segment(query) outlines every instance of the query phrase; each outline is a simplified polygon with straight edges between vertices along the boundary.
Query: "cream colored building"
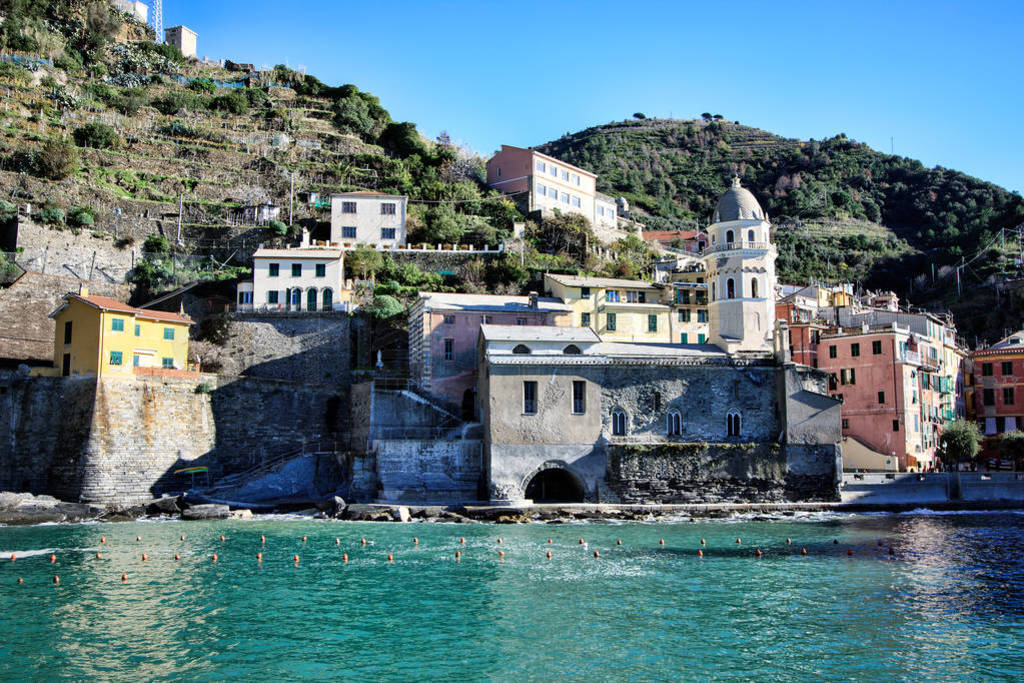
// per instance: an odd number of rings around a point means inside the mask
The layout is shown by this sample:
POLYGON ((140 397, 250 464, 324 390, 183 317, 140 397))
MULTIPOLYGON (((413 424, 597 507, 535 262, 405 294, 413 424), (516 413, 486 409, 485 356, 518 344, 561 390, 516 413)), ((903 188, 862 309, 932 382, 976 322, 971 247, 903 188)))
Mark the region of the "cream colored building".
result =
POLYGON ((259 248, 253 255, 253 281, 238 284, 237 311, 289 311, 326 312, 347 310, 350 296, 344 285, 344 264, 343 249, 311 246, 307 240, 302 246, 281 249, 259 248))
POLYGON ((687 257, 687 261, 679 263, 673 271, 668 271, 663 293, 663 301, 671 306, 671 342, 681 344, 703 344, 707 342, 709 334, 709 317, 707 272, 703 261, 695 257, 687 257))
POLYGON ((198 34, 194 31, 182 25, 165 29, 165 43, 170 44, 178 48, 184 57, 197 58, 197 38, 198 34))
POLYGON ((775 261, 777 252, 770 240, 770 223, 753 194, 740 185, 739 179, 735 178, 731 187, 718 200, 712 224, 708 229, 711 241, 703 256, 710 288, 709 307, 709 342, 728 352, 771 352, 775 317, 775 294, 776 290, 775 261))
POLYGON ((331 244, 377 244, 389 247, 406 244, 407 197, 403 196, 371 192, 360 191, 348 193, 331 195, 331 244))
POLYGON ((584 277, 545 273, 544 286, 547 295, 561 299, 573 309, 573 326, 592 328, 604 341, 622 341, 668 343, 673 341, 671 337, 670 307, 662 302, 662 290, 657 285, 642 281, 594 277, 584 277))

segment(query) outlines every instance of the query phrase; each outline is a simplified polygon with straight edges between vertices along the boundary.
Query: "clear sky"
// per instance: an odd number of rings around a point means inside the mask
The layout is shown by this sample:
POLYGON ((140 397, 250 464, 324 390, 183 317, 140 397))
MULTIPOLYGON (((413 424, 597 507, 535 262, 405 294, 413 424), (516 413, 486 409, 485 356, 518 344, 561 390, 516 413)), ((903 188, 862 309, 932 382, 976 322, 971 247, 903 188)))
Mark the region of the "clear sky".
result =
POLYGON ((487 156, 503 143, 529 147, 593 125, 630 118, 635 111, 658 117, 694 118, 707 111, 788 137, 821 139, 842 132, 877 149, 919 159, 927 166, 942 165, 1024 192, 1024 50, 1024 2, 946 1, 771 2, 545 1, 386 2, 234 0, 164 0, 164 26, 183 24, 198 32, 199 55, 270 65, 288 62, 332 85, 351 83, 378 96, 394 119, 412 121, 430 138, 443 131, 487 156))

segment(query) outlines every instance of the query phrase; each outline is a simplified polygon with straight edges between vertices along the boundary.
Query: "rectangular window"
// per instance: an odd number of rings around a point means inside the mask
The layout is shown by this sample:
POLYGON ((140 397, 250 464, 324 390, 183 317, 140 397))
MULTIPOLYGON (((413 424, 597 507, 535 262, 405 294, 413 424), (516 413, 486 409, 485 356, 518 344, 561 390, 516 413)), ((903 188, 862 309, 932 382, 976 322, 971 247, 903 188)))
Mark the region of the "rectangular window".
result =
POLYGON ((982 376, 993 376, 993 363, 982 363, 982 376))
POLYGON ((301 277, 302 273, 302 263, 293 263, 291 266, 291 273, 292 277, 301 277))
POLYGON ((994 390, 987 388, 983 390, 983 402, 985 406, 992 406, 995 404, 994 395, 994 390))
POLYGON ((685 344, 684 345, 688 344, 688 334, 686 333, 681 333, 681 344, 685 344))
POLYGON ((342 213, 349 214, 353 214, 357 213, 357 206, 356 202, 344 201, 346 202, 342 202, 342 213))
POLYGON ((591 295, 591 291, 590 287, 582 287, 581 290, 581 297, 584 298, 589 298, 591 295))
POLYGON ((111 321, 111 330, 114 331, 120 332, 124 330, 124 320, 119 318, 113 318, 111 321))
POLYGON ((619 302, 619 292, 616 290, 606 290, 606 302, 619 302))
POLYGON ((523 410, 524 414, 536 414, 537 404, 537 381, 523 381, 523 410))
POLYGON ((882 344, 881 340, 876 340, 872 342, 872 353, 875 355, 880 355, 882 352, 882 344))
POLYGON ((581 202, 580 198, 574 196, 574 197, 571 198, 571 202, 572 206, 577 207, 581 207, 581 202))
POLYGON ((1013 387, 1007 387, 1003 389, 1003 405, 1010 406, 1014 405, 1014 401, 1015 397, 1013 387))
POLYGON ((141 356, 138 354, 134 354, 133 357, 133 366, 138 368, 141 364, 141 356))
POLYGON ((163 338, 166 340, 172 340, 173 342, 175 336, 175 332, 173 328, 165 327, 163 330, 163 338))
POLYGON ((381 228, 381 239, 388 240, 392 240, 396 238, 396 228, 381 228))
POLYGON ((836 391, 838 384, 838 379, 836 373, 830 373, 828 377, 828 387, 829 391, 836 391))
POLYGON ((141 336, 141 325, 135 323, 134 328, 134 336, 139 337, 141 336))
POLYGON ((279 263, 269 263, 268 266, 268 277, 279 277, 279 263))
POLYGON ((522 326, 523 326, 527 325, 527 321, 528 322, 526 318, 517 318, 516 320, 516 324, 522 326))
POLYGON ((568 181, 569 177, 569 175, 567 171, 563 170, 561 172, 561 180, 566 181, 568 181))
POLYGON ((66 321, 64 327, 64 344, 70 344, 72 340, 72 321, 66 321))
POLYGON ((557 168, 553 165, 549 165, 548 168, 549 173, 553 178, 557 178, 558 172, 557 168))
POLYGON ((538 184, 537 187, 537 192, 539 196, 546 196, 546 186, 542 184, 538 184))
POLYGON ((704 323, 708 322, 708 311, 702 309, 697 311, 697 322, 704 323))
POLYGON ((561 199, 562 203, 564 203, 568 204, 569 202, 569 195, 566 193, 561 193, 561 199))
POLYGON ((612 313, 607 313, 607 320, 606 329, 609 331, 616 331, 616 314, 612 313))
POLYGON ((342 239, 357 239, 357 228, 354 226, 342 226, 342 239))
POLYGON ((591 321, 591 313, 583 313, 581 316, 581 327, 590 327, 591 321))
POLYGON ((585 405, 586 381, 573 381, 573 401, 572 406, 573 414, 585 414, 585 405))
POLYGON ((279 304, 279 292, 276 290, 270 290, 267 294, 267 304, 279 304))
POLYGON ((493 320, 493 316, 489 315, 484 315, 483 318, 483 323, 486 324, 492 324, 493 320))
POLYGON ((604 210, 603 206, 598 206, 597 209, 597 215, 603 217, 604 215, 604 210))
POLYGON ((113 366, 118 366, 122 365, 122 351, 110 351, 109 358, 109 364, 113 366))
POLYGON ((536 170, 542 173, 546 171, 546 164, 542 161, 537 161, 536 164, 536 170))
POLYGON ((444 342, 444 360, 449 361, 454 361, 454 338, 445 338, 443 344, 444 342))
POLYGON ((706 340, 706 335, 702 333, 698 333, 698 344, 704 344, 706 340))
POLYGON ((658 329, 658 318, 656 314, 648 314, 648 332, 655 333, 658 329))
POLYGON ((455 316, 450 314, 447 314, 443 316, 443 320, 444 324, 450 325, 455 323, 455 316))
POLYGON ((574 173, 571 176, 572 183, 578 186, 579 184, 580 186, 580 177, 579 175, 574 173))
POLYGON ((898 432, 900 424, 898 419, 894 419, 892 423, 892 428, 894 432, 898 432))
POLYGON ((829 358, 833 358, 833 359, 837 357, 837 347, 834 345, 830 345, 829 348, 829 358))
POLYGON ((396 203, 381 203, 381 215, 396 215, 396 203))
POLYGON ((1001 374, 1005 376, 1006 375, 1013 375, 1012 365, 1012 361, 1003 361, 1001 364, 1001 374))
POLYGON ((859 357, 860 353, 860 347, 859 343, 851 343, 851 357, 859 357))
POLYGON ((841 422, 842 429, 847 430, 845 429, 849 429, 849 420, 844 418, 843 418, 841 422))
POLYGON ((315 264, 315 276, 318 278, 322 278, 326 277, 326 264, 315 264))
POLYGON ((684 322, 688 323, 691 322, 692 315, 690 309, 684 309, 680 311, 679 310, 680 322, 684 322))
POLYGON ((884 404, 885 402, 885 392, 880 390, 877 394, 877 400, 879 404, 884 404))
POLYGON ((169 357, 162 357, 162 368, 167 369, 174 369, 174 359, 169 357))

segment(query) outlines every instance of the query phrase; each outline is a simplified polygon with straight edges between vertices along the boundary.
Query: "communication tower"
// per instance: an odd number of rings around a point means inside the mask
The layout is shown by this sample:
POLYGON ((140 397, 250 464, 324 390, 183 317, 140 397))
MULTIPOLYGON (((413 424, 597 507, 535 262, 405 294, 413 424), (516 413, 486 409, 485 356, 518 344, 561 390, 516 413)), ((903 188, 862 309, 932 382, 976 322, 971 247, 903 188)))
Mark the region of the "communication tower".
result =
POLYGON ((163 25, 162 0, 152 0, 152 24, 155 34, 155 42, 160 43, 164 42, 163 25))

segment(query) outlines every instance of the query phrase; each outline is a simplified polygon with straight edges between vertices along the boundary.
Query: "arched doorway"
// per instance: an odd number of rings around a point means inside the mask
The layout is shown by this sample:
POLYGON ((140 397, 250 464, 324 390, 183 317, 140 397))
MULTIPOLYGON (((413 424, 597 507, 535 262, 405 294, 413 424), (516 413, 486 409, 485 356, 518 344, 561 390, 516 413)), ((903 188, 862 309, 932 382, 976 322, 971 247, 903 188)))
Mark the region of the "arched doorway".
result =
POLYGON ((575 475, 562 468, 550 468, 541 471, 532 477, 525 489, 525 497, 532 500, 536 503, 565 503, 584 502, 584 488, 575 475))
POLYGON ((310 288, 312 289, 307 290, 307 311, 317 311, 318 291, 314 288, 310 288))
POLYGON ((326 288, 322 290, 322 309, 325 311, 333 311, 333 293, 331 288, 326 288))

